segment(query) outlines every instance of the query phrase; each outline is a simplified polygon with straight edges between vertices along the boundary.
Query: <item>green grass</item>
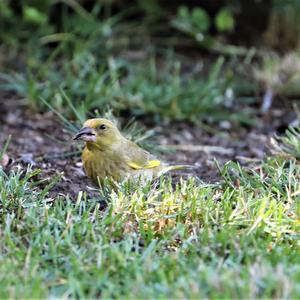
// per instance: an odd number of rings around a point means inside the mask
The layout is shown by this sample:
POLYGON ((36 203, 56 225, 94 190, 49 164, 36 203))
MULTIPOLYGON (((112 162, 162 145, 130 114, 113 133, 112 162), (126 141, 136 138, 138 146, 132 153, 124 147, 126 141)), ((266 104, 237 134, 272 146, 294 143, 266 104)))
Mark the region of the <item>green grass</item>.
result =
POLYGON ((136 184, 128 182, 121 184, 115 192, 105 188, 96 198, 89 198, 83 193, 79 193, 77 199, 66 197, 49 198, 48 191, 55 182, 43 183, 42 191, 34 179, 38 171, 27 170, 5 174, 2 170, 0 176, 1 243, 0 266, 1 298, 77 297, 130 298, 187 298, 209 297, 214 298, 298 298, 300 294, 299 222, 300 168, 294 161, 282 161, 278 158, 268 158, 257 172, 245 169, 234 163, 227 163, 222 170, 223 180, 220 184, 208 185, 194 179, 182 180, 174 186, 167 177, 156 183, 137 188, 136 184), (106 209, 99 209, 103 202, 107 203, 106 209))
MULTIPOLYGON (((299 233, 300 198, 299 129, 291 129, 279 141, 276 150, 277 156, 268 157, 252 168, 241 167, 238 163, 229 162, 220 169, 222 180, 216 184, 206 184, 197 178, 181 179, 176 185, 167 176, 157 182, 140 187, 137 183, 123 182, 114 191, 106 186, 92 199, 81 191, 76 198, 48 193, 60 178, 40 181, 40 170, 32 169, 5 172, 1 167, 1 160, 8 147, 9 139, 0 152, 0 298, 239 298, 300 298, 300 266, 299 233)), ((151 44, 151 31, 157 32, 155 2, 143 9, 155 12, 136 23, 124 19, 134 7, 115 15, 111 14, 109 4, 103 6, 96 1, 88 11, 74 1, 69 0, 61 1, 61 14, 50 15, 56 8, 57 1, 44 1, 43 6, 26 0, 19 11, 12 9, 12 1, 0 2, 0 26, 10 29, 0 34, 6 59, 1 75, 1 88, 11 90, 24 97, 31 110, 54 110, 64 127, 73 133, 87 118, 97 115, 113 118, 111 109, 115 115, 146 116, 158 123, 162 120, 187 120, 195 123, 228 120, 238 123, 249 123, 249 112, 239 102, 239 95, 243 93, 243 85, 253 86, 238 76, 222 56, 209 63, 178 55, 174 50, 165 47, 172 39, 166 39, 163 50, 151 44)), ((204 48, 228 54, 240 50, 248 54, 242 64, 237 67, 244 74, 249 72, 254 53, 217 42, 219 37, 214 38, 214 43, 204 48)), ((149 149, 148 138, 152 134, 130 121, 123 131, 126 136, 149 149)), ((267 82, 268 69, 266 64, 259 79, 255 79, 255 95, 258 91, 257 82, 267 82)), ((285 88, 290 89, 295 80, 292 74, 285 88)), ((200 35, 182 30, 196 38, 200 35)))
POLYGON ((87 52, 62 65, 57 65, 54 58, 46 63, 42 69, 33 69, 27 74, 18 73, 4 76, 6 80, 5 88, 12 90, 25 97, 31 107, 35 109, 40 108, 45 109, 41 97, 59 111, 63 111, 74 117, 73 110, 68 110, 70 101, 82 119, 86 119, 88 113, 97 110, 102 112, 109 108, 117 112, 129 112, 133 115, 137 116, 149 115, 159 120, 163 118, 173 120, 187 120, 195 122, 204 121, 215 122, 221 120, 230 120, 239 123, 250 123, 249 111, 245 109, 239 111, 233 109, 235 103, 239 102, 235 99, 234 80, 233 73, 225 69, 224 59, 220 58, 210 66, 208 73, 203 71, 193 71, 188 74, 182 71, 182 63, 174 57, 165 56, 165 65, 160 67, 156 59, 152 56, 142 63, 110 57, 106 60, 102 60, 87 52))
POLYGON ((31 109, 46 110, 41 97, 58 110, 65 112, 72 117, 77 117, 69 107, 65 95, 69 98, 76 109, 82 116, 97 110, 101 113, 108 108, 113 109, 116 113, 123 112, 141 116, 149 115, 158 121, 162 119, 179 120, 186 120, 198 123, 202 121, 217 122, 221 120, 229 120, 238 123, 250 123, 249 110, 241 106, 236 88, 237 77, 227 65, 223 57, 216 57, 208 64, 179 55, 170 47, 162 49, 150 44, 141 51, 137 51, 152 34, 146 16, 144 22, 130 22, 126 17, 139 8, 129 8, 117 14, 104 17, 106 7, 95 2, 89 12, 79 5, 74 5, 73 1, 62 1, 61 14, 57 14, 54 22, 49 16, 55 5, 49 0, 42 6, 36 5, 32 7, 29 2, 24 3, 22 16, 18 16, 16 11, 11 8, 10 1, 5 1, 3 5, 3 26, 15 29, 15 35, 1 33, 1 37, 9 54, 0 77, 2 81, 0 88, 10 90, 25 98, 31 109), (15 28, 12 23, 19 17, 20 21, 15 28), (235 109, 235 104, 239 104, 239 108, 235 109))
POLYGON ((292 157, 294 157, 299 160, 300 158, 300 127, 293 127, 291 126, 286 132, 285 136, 284 136, 278 139, 281 143, 280 147, 282 152, 288 154, 292 157))

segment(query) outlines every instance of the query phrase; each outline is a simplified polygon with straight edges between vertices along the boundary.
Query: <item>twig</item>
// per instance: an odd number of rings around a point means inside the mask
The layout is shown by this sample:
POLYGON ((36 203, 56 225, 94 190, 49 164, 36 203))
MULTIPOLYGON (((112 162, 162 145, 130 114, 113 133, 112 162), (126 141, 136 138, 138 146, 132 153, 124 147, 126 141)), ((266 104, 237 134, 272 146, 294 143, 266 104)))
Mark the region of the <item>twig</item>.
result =
POLYGON ((267 89, 263 97, 263 102, 261 108, 261 112, 263 113, 267 113, 271 107, 273 100, 274 94, 272 89, 271 88, 267 88, 267 89))
POLYGON ((166 145, 166 147, 171 148, 177 150, 183 151, 194 152, 200 151, 207 153, 217 153, 221 154, 232 155, 234 154, 234 150, 230 148, 226 148, 218 146, 197 145, 196 145, 166 145))

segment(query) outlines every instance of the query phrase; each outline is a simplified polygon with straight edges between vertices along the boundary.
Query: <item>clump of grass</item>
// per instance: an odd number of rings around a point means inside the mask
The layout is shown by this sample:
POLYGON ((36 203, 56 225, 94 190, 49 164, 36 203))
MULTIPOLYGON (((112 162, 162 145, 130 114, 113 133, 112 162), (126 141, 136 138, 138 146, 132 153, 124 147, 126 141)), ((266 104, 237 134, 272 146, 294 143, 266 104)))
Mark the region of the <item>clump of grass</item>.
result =
POLYGON ((256 68, 255 73, 255 78, 261 82, 265 89, 271 89, 275 95, 286 96, 293 96, 299 94, 299 86, 300 78, 299 74, 300 66, 300 58, 298 54, 294 52, 291 52, 281 57, 274 53, 270 54, 264 54, 262 57, 262 64, 261 68, 256 68))
POLYGON ((0 186, 1 190, 0 197, 0 209, 2 217, 2 223, 5 217, 8 217, 11 213, 16 220, 17 223, 18 216, 24 212, 24 208, 34 207, 39 201, 43 201, 45 196, 47 195, 49 191, 59 180, 59 176, 54 177, 52 180, 44 179, 40 181, 34 182, 34 181, 40 173, 42 171, 38 169, 33 170, 29 167, 27 170, 23 170, 19 169, 10 171, 7 175, 0 166, 0 186), (44 187, 41 189, 38 187, 43 183, 44 187))
POLYGON ((282 145, 281 147, 282 151, 286 153, 291 155, 291 156, 296 158, 298 161, 300 158, 300 127, 288 127, 290 128, 286 131, 286 135, 285 136, 281 138, 282 145))
POLYGON ((281 137, 277 137, 277 140, 273 139, 273 149, 276 155, 288 156, 294 158, 298 160, 300 159, 300 127, 294 127, 290 126, 286 131, 285 135, 281 137))
POLYGON ((89 198, 81 191, 76 199, 71 199, 67 196, 51 199, 46 188, 42 190, 32 180, 36 174, 29 169, 25 172, 0 173, 1 225, 0 269, 1 297, 80 297, 91 298, 100 296, 105 298, 118 297, 162 297, 181 298, 203 297, 218 298, 222 297, 257 298, 296 298, 299 293, 299 261, 297 236, 299 232, 299 165, 292 161, 281 161, 275 157, 264 160, 258 170, 249 170, 230 162, 222 169, 223 183, 213 185, 201 183, 192 178, 186 180, 182 179, 174 186, 169 178, 161 178, 159 182, 141 186, 136 182, 125 182, 118 185, 117 190, 103 189, 98 198, 89 198), (100 204, 104 199, 108 206, 100 211, 100 204))
MULTIPOLYGON (((114 113, 112 109, 105 108, 100 111, 96 108, 93 113, 82 110, 74 105, 72 101, 69 97, 64 90, 60 89, 60 94, 62 98, 66 103, 66 105, 73 114, 74 116, 73 121, 71 121, 62 113, 52 106, 51 102, 47 102, 44 98, 41 98, 42 102, 52 111, 53 111, 60 121, 65 128, 72 133, 76 133, 86 120, 90 118, 105 118, 110 120, 114 123, 119 127, 122 127, 118 119, 114 113)), ((132 118, 125 125, 123 129, 123 133, 130 139, 136 142, 142 141, 153 135, 153 131, 148 130, 148 132, 144 126, 135 122, 134 118, 132 118)))
POLYGON ((298 47, 300 42, 299 35, 300 37, 300 32, 299 28, 300 22, 299 14, 300 10, 300 6, 299 1, 295 0, 284 1, 280 0, 274 0, 272 8, 270 15, 268 27, 264 35, 265 40, 270 47, 286 51, 290 49, 294 49, 298 47))
MULTIPOLYGON (((253 298, 297 298, 299 294, 300 263, 298 250, 299 220, 299 165, 295 160, 284 157, 267 158, 256 168, 248 169, 230 161, 221 170, 222 182, 214 185, 205 184, 193 178, 181 179, 175 186, 169 178, 161 178, 158 182, 141 186, 138 182, 122 182, 113 191, 106 186, 100 191, 98 197, 90 198, 81 191, 75 200, 66 195, 52 198, 49 191, 58 178, 42 187, 36 177, 40 171, 29 169, 6 173, 0 168, 0 280, 1 284, 0 298, 52 298, 56 297, 83 298, 253 298), (100 208, 103 200, 108 204, 105 208, 100 208)), ((78 20, 80 33, 42 37, 40 41, 45 43, 58 38, 69 38, 62 51, 58 50, 42 65, 43 59, 32 60, 28 65, 30 73, 8 78, 10 86, 29 101, 33 107, 53 109, 70 132, 76 130, 91 113, 109 105, 117 110, 130 110, 135 114, 150 113, 158 118, 165 117, 178 120, 186 119, 196 122, 203 119, 213 121, 232 118, 238 121, 242 114, 234 114, 230 111, 233 98, 231 76, 223 73, 223 59, 219 60, 211 69, 207 79, 201 73, 183 74, 180 63, 173 61, 162 68, 154 59, 141 65, 118 59, 109 51, 113 40, 109 39, 103 52, 96 54, 99 44, 112 34, 110 23, 107 27, 97 27, 98 22, 88 22, 83 10, 83 19, 78 20), (66 115, 72 115, 74 122, 70 122, 66 115)), ((146 137, 141 129, 129 124, 124 133, 137 142, 144 142, 146 137)), ((285 136, 290 154, 295 158, 298 154, 298 132, 285 136)), ((106 117, 113 118, 109 112, 106 117)))
MULTIPOLYGON (((200 73, 192 73, 188 75, 184 75, 181 70, 181 64, 177 61, 170 61, 163 67, 159 67, 156 61, 151 59, 146 63, 149 65, 132 64, 127 61, 111 59, 106 63, 98 65, 94 56, 88 54, 88 58, 84 55, 82 60, 74 60, 65 65, 63 70, 57 70, 54 63, 49 63, 47 73, 37 75, 10 77, 8 86, 24 96, 36 107, 41 106, 40 97, 44 98, 47 102, 60 111, 74 106, 81 119, 88 112, 96 109, 108 107, 118 111, 127 110, 136 115, 150 114, 159 118, 168 118, 174 120, 189 120, 195 122, 206 120, 212 122, 227 119, 239 122, 249 122, 246 111, 234 112, 233 107, 234 98, 233 79, 229 72, 223 73, 224 61, 221 57, 211 68, 207 76, 200 73), (60 91, 64 90, 68 98, 60 91)), ((74 109, 70 109, 73 114, 74 109)))
MULTIPOLYGON (((274 154, 279 156, 286 157, 290 159, 294 159, 299 160, 300 158, 300 127, 298 126, 295 127, 290 125, 283 136, 276 136, 271 140, 272 144, 272 150, 274 154)), ((298 121, 299 119, 299 112, 297 107, 295 107, 296 112, 298 116, 298 121)))
MULTIPOLYGON (((228 119, 238 122, 249 122, 246 112, 234 111, 233 103, 235 96, 233 85, 234 75, 224 67, 224 58, 220 58, 208 68, 208 72, 191 70, 188 75, 183 69, 182 64, 174 55, 170 59, 164 56, 164 66, 155 59, 158 50, 145 50, 143 55, 145 59, 136 61, 128 58, 116 58, 121 51, 127 50, 129 36, 136 25, 131 22, 119 22, 129 12, 126 10, 115 15, 108 14, 104 17, 107 8, 106 4, 94 3, 88 12, 81 5, 72 1, 63 1, 61 12, 53 26, 52 19, 48 17, 48 12, 57 9, 52 1, 45 1, 44 6, 24 4, 24 17, 29 14, 30 20, 20 20, 22 30, 17 35, 24 30, 26 42, 22 43, 22 59, 26 69, 1 74, 1 78, 5 80, 6 84, 1 84, 2 88, 13 90, 24 97, 32 109, 45 109, 44 103, 40 101, 40 96, 59 111, 68 110, 73 113, 66 98, 60 91, 64 90, 77 111, 82 115, 88 112, 109 107, 119 111, 129 111, 133 114, 152 114, 156 119, 165 118, 176 120, 188 120, 194 122, 206 120, 213 122, 228 119), (31 28, 35 22, 40 22, 41 31, 37 31, 29 37, 27 28, 31 28)), ((15 12, 8 2, 3 5, 13 16, 15 12)), ((7 16, 4 22, 10 23, 11 19, 7 16)))
POLYGON ((233 14, 231 10, 225 7, 222 7, 217 14, 214 20, 212 20, 207 11, 200 7, 195 7, 190 10, 187 6, 178 6, 177 15, 171 19, 171 26, 192 38, 201 48, 224 55, 236 56, 237 55, 247 55, 248 49, 241 46, 232 45, 222 42, 216 37, 211 35, 210 32, 211 24, 214 23, 215 28, 219 33, 232 32, 235 26, 235 22, 233 14))
MULTIPOLYGON (((117 125, 117 126, 122 132, 122 134, 130 140, 136 143, 142 147, 151 151, 158 152, 162 152, 165 150, 158 146, 155 141, 155 134, 154 130, 148 129, 133 118, 132 118, 124 124, 120 124, 120 120, 116 116, 111 109, 103 109, 101 112, 95 109, 94 113, 87 113, 78 109, 74 106, 72 102, 65 92, 62 89, 60 92, 62 96, 65 100, 67 104, 67 106, 73 114, 75 118, 71 121, 61 112, 56 109, 48 102, 45 99, 41 98, 41 101, 57 116, 59 121, 62 125, 70 134, 75 135, 82 126, 85 121, 90 118, 105 118, 110 120, 117 125)), ((78 153, 80 153, 81 146, 77 146, 79 147, 78 153)))
POLYGON ((133 68, 129 68, 129 73, 123 85, 116 85, 112 97, 118 100, 118 106, 122 108, 127 107, 132 109, 134 113, 138 114, 145 113, 166 117, 175 120, 190 120, 195 122, 203 120, 214 121, 225 119, 229 119, 242 120, 241 114, 229 111, 228 107, 231 107, 234 93, 231 87, 233 78, 229 73, 223 73, 224 58, 220 58, 211 67, 208 75, 197 73, 184 75, 181 69, 181 64, 179 61, 171 62, 161 69, 158 67, 156 62, 150 60, 148 68, 144 65, 133 68))

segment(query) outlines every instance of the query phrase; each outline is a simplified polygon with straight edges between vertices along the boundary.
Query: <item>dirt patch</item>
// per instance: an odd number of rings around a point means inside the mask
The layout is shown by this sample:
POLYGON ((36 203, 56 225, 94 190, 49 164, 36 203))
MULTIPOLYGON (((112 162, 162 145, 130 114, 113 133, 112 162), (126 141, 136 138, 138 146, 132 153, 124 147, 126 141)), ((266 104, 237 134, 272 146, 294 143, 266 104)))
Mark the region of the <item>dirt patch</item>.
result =
POLYGON ((22 101, 6 95, 6 99, 1 107, 1 114, 0 119, 1 125, 0 142, 1 146, 7 139, 10 134, 11 140, 8 149, 7 154, 10 159, 10 163, 7 169, 16 168, 26 168, 31 165, 35 168, 41 169, 40 179, 45 179, 45 183, 50 182, 53 177, 60 176, 61 178, 58 185, 52 190, 52 194, 69 194, 74 197, 80 191, 85 189, 90 184, 79 165, 79 157, 72 155, 77 149, 71 141, 71 136, 60 124, 52 112, 47 112, 42 114, 38 113, 34 114, 26 108, 22 101))
MULTIPOLYGON (((74 198, 81 191, 85 191, 90 196, 98 195, 95 191, 91 190, 92 184, 86 177, 82 169, 78 153, 74 154, 78 149, 71 139, 71 134, 64 129, 52 112, 34 114, 26 108, 24 101, 11 94, 2 94, 0 100, 2 101, 0 119, 1 124, 0 145, 4 144, 9 135, 11 135, 11 141, 8 148, 6 159, 9 158, 6 169, 19 167, 26 168, 31 165, 42 170, 39 176, 48 182, 55 176, 61 176, 60 182, 50 191, 53 196, 69 194, 74 198)), ((272 122, 268 122, 268 133, 263 119, 253 128, 240 127, 236 128, 231 123, 221 123, 210 132, 206 129, 185 123, 175 123, 155 128, 158 135, 158 143, 162 145, 169 145, 177 151, 164 155, 163 159, 173 164, 190 164, 196 166, 195 170, 182 172, 175 176, 197 176, 202 180, 209 183, 218 181, 220 179, 218 170, 214 162, 215 159, 222 164, 229 160, 238 160, 242 163, 246 163, 243 158, 262 159, 268 149, 268 142, 277 126, 282 126, 282 115, 278 116, 278 111, 273 112, 277 117, 271 116, 272 122)))

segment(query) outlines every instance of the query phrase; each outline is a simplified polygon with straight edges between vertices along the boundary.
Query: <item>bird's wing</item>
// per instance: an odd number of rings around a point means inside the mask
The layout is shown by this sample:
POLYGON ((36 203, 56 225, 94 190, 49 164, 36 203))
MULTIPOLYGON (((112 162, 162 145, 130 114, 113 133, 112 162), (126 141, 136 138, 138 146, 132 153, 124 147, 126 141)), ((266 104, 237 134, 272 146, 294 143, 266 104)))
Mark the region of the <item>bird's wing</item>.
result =
POLYGON ((126 161, 129 167, 130 167, 137 170, 142 169, 147 169, 154 168, 160 165, 161 164, 160 160, 159 160, 153 156, 148 152, 138 146, 132 142, 128 142, 126 154, 126 161))
POLYGON ((158 160, 150 160, 148 161, 144 164, 138 164, 134 162, 130 161, 126 163, 131 167, 131 168, 139 170, 137 169, 148 169, 156 167, 160 165, 162 163, 158 160))

